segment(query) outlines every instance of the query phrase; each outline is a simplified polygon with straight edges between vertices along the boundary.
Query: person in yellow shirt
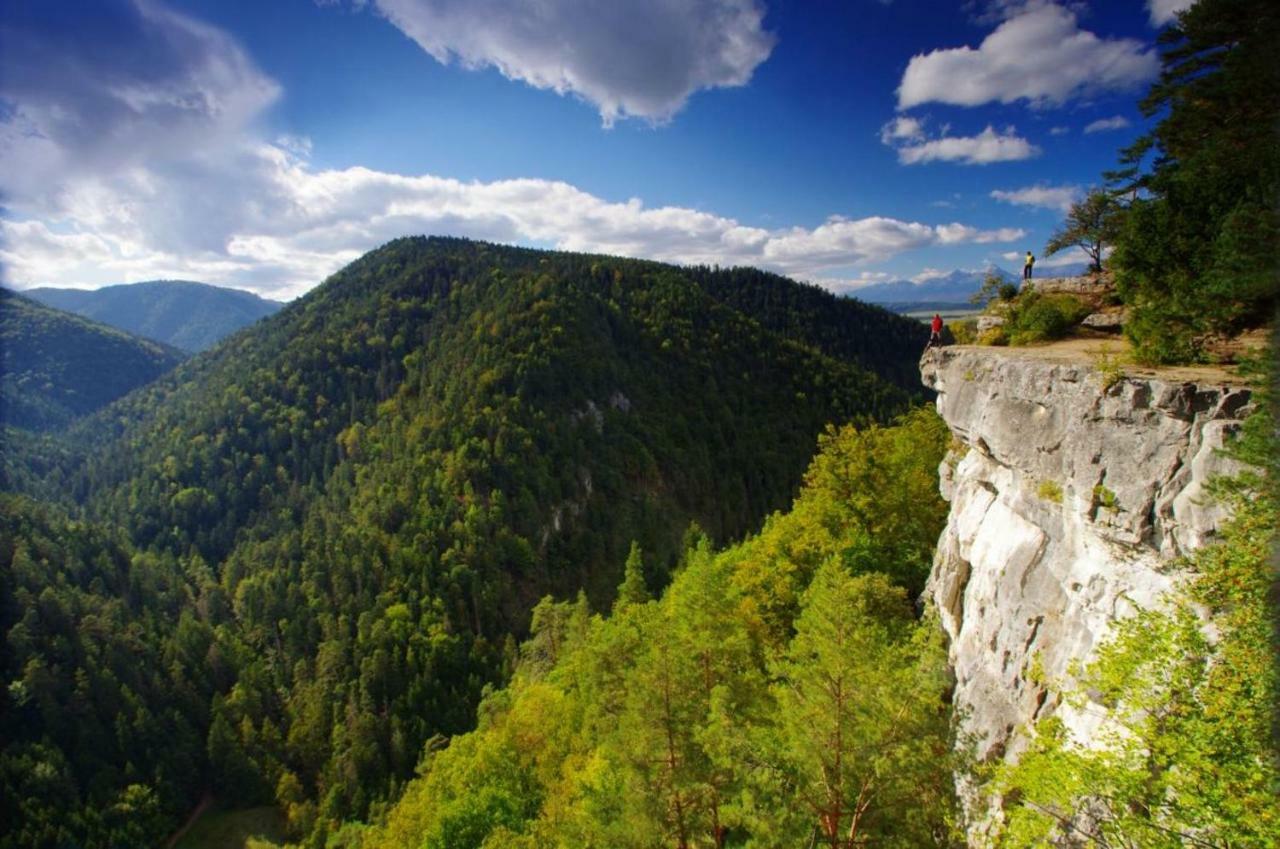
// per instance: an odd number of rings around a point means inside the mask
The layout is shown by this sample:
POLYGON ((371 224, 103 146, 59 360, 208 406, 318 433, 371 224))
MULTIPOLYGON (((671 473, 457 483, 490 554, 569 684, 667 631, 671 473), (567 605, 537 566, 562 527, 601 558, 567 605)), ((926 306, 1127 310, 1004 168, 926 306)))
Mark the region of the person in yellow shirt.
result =
POLYGON ((1023 280, 1029 280, 1032 278, 1032 274, 1035 258, 1030 251, 1027 251, 1024 265, 1023 280))

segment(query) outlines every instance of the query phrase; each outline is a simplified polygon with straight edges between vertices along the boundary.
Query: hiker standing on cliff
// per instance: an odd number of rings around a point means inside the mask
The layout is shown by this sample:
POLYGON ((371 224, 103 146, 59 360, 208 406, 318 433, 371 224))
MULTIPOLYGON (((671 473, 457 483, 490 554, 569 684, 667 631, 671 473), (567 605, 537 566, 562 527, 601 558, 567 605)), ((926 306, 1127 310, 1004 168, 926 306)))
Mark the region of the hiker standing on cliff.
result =
POLYGON ((1029 249, 1026 254, 1023 277, 1024 281, 1032 280, 1032 274, 1035 258, 1029 249))
POLYGON ((942 340, 941 332, 943 327, 943 321, 937 312, 931 322, 931 336, 925 350, 935 345, 942 346, 942 340))

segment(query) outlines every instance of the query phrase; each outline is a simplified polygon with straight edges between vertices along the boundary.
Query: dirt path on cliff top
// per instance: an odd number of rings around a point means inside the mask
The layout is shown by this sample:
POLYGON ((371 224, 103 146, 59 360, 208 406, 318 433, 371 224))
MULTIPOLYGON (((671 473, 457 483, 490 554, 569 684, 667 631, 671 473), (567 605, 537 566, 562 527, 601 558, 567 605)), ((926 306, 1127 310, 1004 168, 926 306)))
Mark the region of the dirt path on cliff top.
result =
MULTIPOLYGON (((1118 337, 1073 338, 1045 344, 1022 347, 982 347, 983 351, 996 352, 1005 357, 1097 365, 1104 358, 1117 358, 1126 376, 1155 378, 1171 382, 1186 382, 1204 385, 1220 385, 1243 386, 1249 383, 1238 374, 1238 366, 1216 364, 1150 367, 1141 366, 1133 363, 1128 339, 1118 337)), ((1257 329, 1232 340, 1231 351, 1235 354, 1263 349, 1268 337, 1267 331, 1257 329)))

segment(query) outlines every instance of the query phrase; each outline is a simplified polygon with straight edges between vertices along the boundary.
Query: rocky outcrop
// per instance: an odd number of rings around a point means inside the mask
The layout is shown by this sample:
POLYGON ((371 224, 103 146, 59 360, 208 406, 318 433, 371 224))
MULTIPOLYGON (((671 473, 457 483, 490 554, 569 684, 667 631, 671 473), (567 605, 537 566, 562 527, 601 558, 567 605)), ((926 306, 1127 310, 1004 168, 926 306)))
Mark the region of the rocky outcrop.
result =
MULTIPOLYGON (((927 592, 936 605, 948 634, 961 724, 980 762, 1017 756, 1023 725, 1056 710, 1079 739, 1089 740, 1098 713, 1071 715, 1055 693, 1029 676, 1033 664, 1043 669, 1041 680, 1061 679, 1072 660, 1088 660, 1118 618, 1154 603, 1180 579, 1175 558, 1206 542, 1227 517, 1206 495, 1205 486, 1213 476, 1234 472, 1234 462, 1217 451, 1251 409, 1247 389, 1125 378, 1110 382, 1087 363, 1057 362, 1006 349, 955 347, 928 350, 921 364, 924 383, 937 392, 937 406, 957 440, 941 470, 943 494, 951 503, 949 519, 938 546, 927 592)), ((981 820, 980 798, 970 789, 971 814, 981 820)))
POLYGON ((1114 282, 1109 274, 1066 277, 1055 277, 1034 279, 1026 286, 1042 294, 1064 294, 1073 296, 1094 306, 1102 305, 1114 291, 1114 282))

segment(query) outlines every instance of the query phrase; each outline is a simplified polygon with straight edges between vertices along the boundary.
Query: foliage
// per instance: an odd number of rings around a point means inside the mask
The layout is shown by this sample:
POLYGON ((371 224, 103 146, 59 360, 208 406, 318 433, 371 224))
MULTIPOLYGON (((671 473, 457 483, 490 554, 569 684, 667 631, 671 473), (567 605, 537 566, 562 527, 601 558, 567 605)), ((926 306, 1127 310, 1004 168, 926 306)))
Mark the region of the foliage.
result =
POLYGON ((134 554, 120 535, 62 518, 56 511, 13 496, 0 496, 0 631, 4 636, 0 673, 5 684, 0 701, 0 847, 120 847, 145 845, 173 826, 198 791, 202 768, 203 726, 207 719, 209 694, 229 677, 234 660, 223 653, 218 635, 199 614, 218 602, 215 587, 194 585, 182 575, 173 559, 134 554))
POLYGON ((1104 509, 1113 511, 1117 509, 1117 497, 1115 492, 1101 484, 1097 484, 1093 490, 1093 498, 1096 504, 1104 509))
POLYGON ((1125 364, 1125 358, 1120 354, 1113 354, 1104 348, 1094 356, 1092 364, 1099 376, 1104 390, 1110 389, 1126 377, 1125 364))
POLYGON ((929 336, 927 327, 914 320, 851 297, 838 297, 817 285, 797 283, 781 276, 751 268, 713 269, 694 267, 683 270, 705 292, 717 301, 750 317, 767 330, 787 340, 811 347, 830 357, 858 363, 899 388, 914 393, 919 390, 918 362, 901 354, 922 349, 929 336))
POLYGON ((184 356, 180 351, 37 303, 21 296, 0 288, 0 425, 36 431, 49 431, 61 428, 172 369, 184 356))
POLYGON ((1275 271, 1280 264, 1280 239, 1274 205, 1280 174, 1280 148, 1275 144, 1274 129, 1280 114, 1280 67, 1274 58, 1280 48, 1280 12, 1268 0, 1201 0, 1186 10, 1161 36, 1163 71, 1141 105, 1146 115, 1164 114, 1152 132, 1125 152, 1122 169, 1109 176, 1118 181, 1117 191, 1131 193, 1111 261, 1121 296, 1132 310, 1126 331, 1144 362, 1173 362, 1199 359, 1204 335, 1230 332, 1268 320, 1277 294, 1275 271), (1151 155, 1154 162, 1144 170, 1143 163, 1151 155))
POLYGON ((931 509, 921 518, 914 501, 933 472, 946 445, 946 432, 933 412, 921 409, 893 428, 830 431, 791 513, 774 515, 758 536, 718 554, 702 539, 684 553, 682 568, 659 600, 616 605, 610 619, 589 615, 582 604, 544 601, 511 685, 486 697, 477 730, 427 752, 418 778, 380 824, 365 833, 361 849, 414 845, 466 847, 532 846, 697 847, 806 845, 819 833, 824 845, 950 845, 954 809, 944 655, 935 622, 915 619, 907 592, 878 570, 907 571, 891 563, 899 545, 939 531, 943 514, 931 509), (874 481, 880 484, 878 506, 863 488, 874 481), (784 604, 772 590, 786 587, 784 604))
POLYGON ((1036 492, 1038 497, 1044 500, 1060 504, 1063 500, 1063 491, 1061 485, 1055 481, 1046 479, 1039 482, 1036 492))
POLYGON ((971 303, 985 306, 996 300, 1003 302, 1013 301, 1019 293, 1019 287, 1017 283, 1006 280, 1000 273, 990 272, 987 273, 979 290, 970 299, 971 303))
POLYGON ((977 336, 976 344, 984 346, 1004 346, 1009 344, 1009 338, 1004 326, 997 326, 986 329, 977 336))
POLYGON ((950 836, 951 750, 944 696, 948 688, 945 652, 936 622, 914 623, 905 593, 877 572, 852 577, 832 559, 821 566, 806 593, 794 636, 782 658, 773 664, 773 709, 777 716, 759 732, 764 776, 748 822, 760 821, 771 841, 782 836, 788 845, 802 845, 816 833, 818 843, 828 847, 946 845, 950 836))
POLYGON ((1006 323, 1003 329, 1011 345, 1022 345, 1055 340, 1063 337, 1089 313, 1089 309, 1078 299, 1070 295, 1060 294, 1043 294, 1033 290, 1023 293, 1011 306, 1006 323))
POLYGON ((1114 243, 1119 226, 1121 208, 1111 193, 1100 189, 1092 189, 1084 197, 1072 204, 1061 227, 1055 230, 1045 248, 1046 257, 1071 247, 1078 246, 1091 258, 1090 270, 1094 272, 1101 272, 1104 253, 1114 243))
MULTIPOLYGON (((469 730, 484 690, 508 677, 537 599, 549 592, 606 610, 614 597, 632 540, 643 546, 645 586, 665 585, 685 550, 681 531, 694 519, 716 539, 738 538, 792 498, 824 424, 884 420, 907 408, 910 396, 846 356, 865 348, 886 375, 913 370, 919 345, 895 346, 924 332, 916 323, 811 292, 775 276, 500 247, 460 239, 400 239, 350 265, 305 297, 74 428, 62 453, 24 442, 96 526, 120 528, 132 551, 173 568, 189 585, 190 619, 215 634, 221 666, 190 713, 193 736, 170 736, 175 752, 228 805, 279 804, 297 839, 356 841, 359 829, 343 826, 398 795, 428 740, 469 730), (730 306, 730 279, 761 293, 730 306)), ((539 606, 533 641, 546 640, 557 615, 539 606)), ((441 840, 465 840, 469 813, 462 813, 441 840)), ((8 483, 37 489, 40 475, 20 468, 8 483)), ((193 675, 208 676, 211 660, 183 659, 193 675)), ((542 656, 548 667, 563 647, 555 639, 542 656)), ((510 793, 487 800, 497 810, 511 803, 510 793)))
POLYGON ((954 320, 946 324, 946 328, 950 331, 955 344, 964 345, 977 344, 976 321, 972 320, 954 320))
POLYGON ((1280 686, 1277 667, 1272 558, 1280 516, 1277 494, 1277 449, 1270 411, 1263 402, 1243 446, 1260 462, 1266 477, 1253 473, 1225 488, 1238 510, 1219 541, 1195 552, 1187 564, 1194 576, 1188 587, 1171 595, 1164 607, 1141 612, 1121 623, 1093 661, 1067 690, 1065 704, 1084 715, 1105 711, 1093 745, 1085 747, 1074 739, 1059 713, 1034 725, 1032 744, 1016 766, 1004 769, 995 786, 1006 795, 1006 819, 999 846, 1042 846, 1061 834, 1099 847, 1273 847, 1280 827, 1280 761, 1271 732, 1280 686))
POLYGON ((633 541, 626 561, 624 565, 623 581, 619 587, 614 607, 630 604, 643 604, 651 599, 646 583, 644 572, 643 555, 639 544, 633 541))

